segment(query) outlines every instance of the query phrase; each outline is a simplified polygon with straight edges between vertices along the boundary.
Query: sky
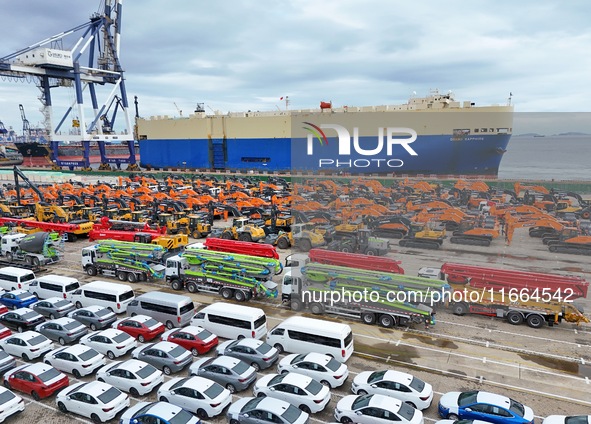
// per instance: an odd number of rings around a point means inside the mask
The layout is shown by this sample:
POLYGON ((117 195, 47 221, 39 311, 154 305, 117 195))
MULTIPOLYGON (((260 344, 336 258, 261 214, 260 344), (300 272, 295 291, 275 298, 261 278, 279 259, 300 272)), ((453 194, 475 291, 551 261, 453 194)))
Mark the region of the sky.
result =
MULTIPOLYGON (((226 0, 210 1, 188 0, 124 0, 120 58, 124 68, 129 101, 138 96, 140 116, 147 117, 155 115, 186 116, 193 112, 197 103, 205 103, 207 112, 220 111, 274 110, 287 107, 281 97, 289 97, 289 109, 317 108, 320 101, 332 101, 334 106, 361 106, 405 103, 413 93, 424 96, 432 89, 453 93, 458 101, 470 100, 478 105, 506 104, 510 93, 516 112, 588 112, 591 87, 591 24, 591 2, 584 0, 554 1, 514 0, 422 0, 226 0)), ((91 14, 99 10, 101 0, 24 0, 3 5, 3 24, 0 28, 0 58, 34 43, 88 21, 91 14)), ((32 127, 41 122, 39 91, 34 85, 0 78, 0 119, 7 127, 22 128, 18 105, 22 103, 32 127)), ((64 102, 74 98, 71 89, 65 89, 64 102)))

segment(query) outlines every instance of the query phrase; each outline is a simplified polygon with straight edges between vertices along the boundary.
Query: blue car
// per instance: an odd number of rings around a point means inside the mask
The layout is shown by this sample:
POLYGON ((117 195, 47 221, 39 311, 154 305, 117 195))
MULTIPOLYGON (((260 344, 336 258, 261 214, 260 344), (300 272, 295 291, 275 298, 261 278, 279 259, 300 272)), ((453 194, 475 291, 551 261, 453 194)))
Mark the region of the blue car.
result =
POLYGON ((482 391, 469 391, 465 392, 448 392, 441 397, 438 406, 439 415, 443 418, 453 420, 480 420, 495 424, 534 424, 534 414, 532 409, 506 396, 482 391))
POLYGON ((144 423, 177 424, 201 424, 200 420, 186 410, 172 404, 163 402, 140 402, 125 411, 121 417, 119 423, 121 424, 144 423))
POLYGON ((18 289, 11 291, 5 293, 0 296, 0 303, 4 305, 9 309, 15 309, 24 308, 29 306, 38 301, 37 297, 31 293, 27 291, 18 289))

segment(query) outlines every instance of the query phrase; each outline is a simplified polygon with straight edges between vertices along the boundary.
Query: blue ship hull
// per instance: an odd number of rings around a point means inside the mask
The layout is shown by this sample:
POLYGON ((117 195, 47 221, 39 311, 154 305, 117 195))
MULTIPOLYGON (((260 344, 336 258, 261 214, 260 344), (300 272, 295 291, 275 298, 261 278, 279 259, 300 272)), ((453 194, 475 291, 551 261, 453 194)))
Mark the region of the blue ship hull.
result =
MULTIPOLYGON (((147 168, 208 169, 256 170, 292 172, 296 171, 366 173, 408 174, 497 175, 502 157, 507 148, 511 135, 507 134, 482 135, 455 138, 450 135, 419 135, 416 141, 411 145, 417 156, 410 156, 401 146, 395 146, 392 156, 378 155, 369 157, 360 155, 354 152, 348 157, 338 156, 336 138, 328 138, 328 143, 323 146, 316 146, 313 155, 307 155, 305 139, 275 138, 211 140, 205 139, 160 139, 140 140, 141 161, 140 165, 147 168), (334 163, 330 164, 326 158, 333 158, 334 163), (325 157, 322 167, 318 161, 325 157)), ((360 137, 360 145, 367 150, 376 146, 376 137, 360 137)))

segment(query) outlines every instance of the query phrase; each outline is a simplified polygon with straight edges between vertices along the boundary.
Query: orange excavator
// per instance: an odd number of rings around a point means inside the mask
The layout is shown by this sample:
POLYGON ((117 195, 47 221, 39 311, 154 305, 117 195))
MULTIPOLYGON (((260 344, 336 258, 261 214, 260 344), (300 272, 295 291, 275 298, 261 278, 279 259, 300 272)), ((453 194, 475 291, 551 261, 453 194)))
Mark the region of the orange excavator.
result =
POLYGON ((545 234, 554 234, 562 231, 566 228, 564 224, 549 216, 531 219, 522 219, 510 214, 505 215, 506 229, 506 239, 508 246, 511 242, 516 229, 526 227, 530 228, 530 234, 540 234, 541 238, 545 234))

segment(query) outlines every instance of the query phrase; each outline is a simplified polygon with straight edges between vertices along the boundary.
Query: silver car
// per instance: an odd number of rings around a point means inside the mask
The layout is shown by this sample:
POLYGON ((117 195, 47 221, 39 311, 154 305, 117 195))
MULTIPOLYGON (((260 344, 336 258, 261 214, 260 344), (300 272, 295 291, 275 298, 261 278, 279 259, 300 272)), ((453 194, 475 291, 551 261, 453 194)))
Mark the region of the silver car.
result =
POLYGON ((270 345, 258 339, 244 338, 245 339, 227 341, 219 345, 216 350, 217 355, 223 355, 237 358, 251 365, 257 371, 269 368, 278 360, 279 354, 278 350, 270 345))
POLYGON ((67 316, 71 312, 75 310, 74 304, 67 300, 56 297, 53 297, 48 299, 39 301, 32 305, 31 308, 40 314, 52 320, 58 318, 67 316))
POLYGON ((83 324, 74 319, 63 317, 41 324, 36 327, 36 331, 42 334, 53 341, 58 341, 62 346, 70 343, 77 342, 82 337, 87 334, 88 330, 83 324))
POLYGON ((0 349, 0 375, 2 375, 7 371, 12 368, 16 367, 16 359, 12 356, 3 350, 0 349))
POLYGON ((116 316, 110 309, 99 306, 92 305, 87 307, 78 309, 68 314, 68 317, 75 319, 91 329, 93 331, 108 328, 117 320, 116 316))
POLYGON ((163 371, 167 375, 178 372, 184 369, 187 365, 191 363, 193 356, 188 350, 179 345, 165 341, 156 343, 152 343, 141 346, 133 350, 131 354, 132 358, 144 361, 163 371))
POLYGON ((199 376, 207 378, 214 381, 223 386, 232 393, 247 389, 256 379, 256 370, 245 362, 239 359, 227 356, 221 356, 214 358, 203 358, 198 360, 190 366, 190 376, 199 376))

